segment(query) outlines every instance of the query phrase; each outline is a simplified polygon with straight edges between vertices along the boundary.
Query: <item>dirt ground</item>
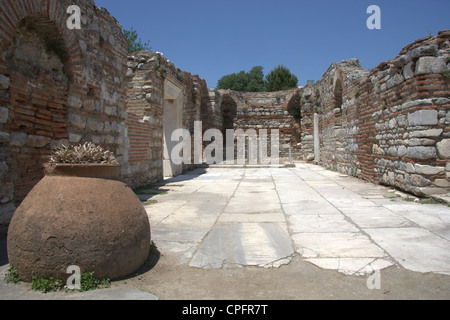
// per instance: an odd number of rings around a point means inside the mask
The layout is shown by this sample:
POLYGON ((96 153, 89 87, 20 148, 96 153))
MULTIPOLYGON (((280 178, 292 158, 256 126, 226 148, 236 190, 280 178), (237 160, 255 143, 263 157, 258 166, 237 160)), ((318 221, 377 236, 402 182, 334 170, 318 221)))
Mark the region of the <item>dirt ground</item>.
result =
MULTIPOLYGON (((298 255, 288 264, 278 268, 200 269, 179 264, 176 257, 163 254, 154 249, 145 266, 137 273, 125 279, 112 282, 111 286, 132 288, 152 293, 162 300, 345 300, 450 300, 450 276, 429 273, 425 274, 410 271, 394 266, 380 271, 380 289, 368 290, 367 283, 369 276, 350 276, 334 271, 321 269, 310 263, 302 261, 298 255)), ((2 256, 2 266, 7 263, 6 253, 2 250, 2 256)))
POLYGON ((302 261, 297 255, 289 264, 276 269, 252 268, 230 269, 200 269, 178 264, 176 258, 155 252, 149 259, 147 266, 136 275, 127 279, 113 282, 112 287, 118 287, 123 286, 153 293, 162 300, 316 300, 402 300, 406 299, 419 300, 450 300, 450 276, 429 273, 425 274, 413 272, 394 266, 380 271, 380 278, 381 289, 368 289, 367 283, 369 276, 350 276, 334 271, 321 269, 310 263, 302 261))

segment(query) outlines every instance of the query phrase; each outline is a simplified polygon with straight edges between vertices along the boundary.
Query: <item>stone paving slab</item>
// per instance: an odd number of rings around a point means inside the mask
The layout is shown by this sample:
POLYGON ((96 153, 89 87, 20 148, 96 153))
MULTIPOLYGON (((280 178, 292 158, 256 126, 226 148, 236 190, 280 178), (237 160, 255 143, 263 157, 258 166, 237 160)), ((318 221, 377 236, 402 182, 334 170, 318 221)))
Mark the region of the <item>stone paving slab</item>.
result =
POLYGON ((389 228, 410 227, 417 226, 414 222, 404 218, 400 215, 392 211, 385 207, 381 206, 382 207, 363 207, 341 208, 342 213, 352 220, 357 225, 362 228, 389 228))
POLYGON ((295 215, 289 216, 288 221, 290 222, 291 228, 292 233, 315 233, 320 232, 324 233, 347 232, 357 232, 360 230, 352 224, 348 222, 342 214, 312 214, 308 215, 295 215))
POLYGON ((378 258, 387 257, 387 254, 379 247, 371 241, 368 237, 361 233, 357 232, 328 232, 324 233, 304 233, 294 234, 292 237, 298 249, 296 250, 305 258, 360 258, 378 258))
POLYGON ((300 163, 294 168, 219 168, 198 170, 169 180, 165 183, 174 185, 167 194, 153 196, 157 203, 146 207, 152 227, 152 239, 161 251, 177 256, 181 263, 200 268, 235 268, 248 266, 275 267, 288 263, 296 255, 320 268, 336 270, 348 274, 362 275, 393 265, 420 272, 450 273, 450 207, 442 205, 426 205, 390 199, 398 192, 387 187, 376 185, 310 164, 300 163))
POLYGON ((241 266, 258 266, 263 267, 291 256, 294 252, 291 244, 291 240, 284 225, 279 223, 233 223, 233 224, 217 225, 202 243, 197 252, 191 261, 190 266, 202 268, 216 268, 227 267, 236 265, 241 266))
POLYGON ((450 247, 448 241, 436 235, 429 231, 422 228, 381 228, 377 229, 365 229, 372 239, 388 252, 402 266, 410 270, 424 273, 429 272, 441 273, 450 275, 450 247))

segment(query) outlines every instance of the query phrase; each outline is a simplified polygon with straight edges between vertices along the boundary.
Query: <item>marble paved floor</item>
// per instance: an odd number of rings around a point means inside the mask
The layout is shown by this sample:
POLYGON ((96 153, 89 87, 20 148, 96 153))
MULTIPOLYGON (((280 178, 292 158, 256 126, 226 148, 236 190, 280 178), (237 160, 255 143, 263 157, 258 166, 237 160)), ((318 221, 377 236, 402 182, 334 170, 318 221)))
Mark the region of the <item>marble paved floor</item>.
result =
POLYGON ((239 268, 251 266, 270 268, 288 264, 295 255, 324 269, 334 269, 346 274, 359 275, 369 274, 376 270, 396 266, 423 273, 429 272, 450 274, 450 207, 438 204, 423 204, 404 201, 404 195, 388 188, 359 180, 312 164, 299 163, 293 168, 218 168, 198 169, 168 180, 158 190, 167 192, 155 195, 151 190, 139 194, 140 200, 155 200, 145 206, 151 225, 152 239, 162 254, 176 255, 179 259, 179 263, 198 268, 239 268))

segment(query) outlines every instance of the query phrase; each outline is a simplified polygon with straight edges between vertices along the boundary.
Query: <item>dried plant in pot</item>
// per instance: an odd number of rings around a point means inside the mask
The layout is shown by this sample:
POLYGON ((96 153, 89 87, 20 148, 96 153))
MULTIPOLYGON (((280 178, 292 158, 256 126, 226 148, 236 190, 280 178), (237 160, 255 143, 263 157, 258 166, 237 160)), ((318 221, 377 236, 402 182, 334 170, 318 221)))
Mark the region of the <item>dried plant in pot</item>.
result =
POLYGON ((40 277, 66 280, 71 275, 66 272, 69 266, 76 265, 84 272, 93 271, 96 278, 109 278, 113 280, 126 276, 134 272, 144 264, 149 254, 151 240, 150 226, 146 212, 138 198, 128 186, 119 180, 120 168, 112 153, 90 143, 77 146, 64 146, 53 153, 50 160, 45 166, 45 176, 32 190, 17 209, 9 225, 7 244, 9 262, 18 272, 22 281, 30 281, 35 273, 40 277))

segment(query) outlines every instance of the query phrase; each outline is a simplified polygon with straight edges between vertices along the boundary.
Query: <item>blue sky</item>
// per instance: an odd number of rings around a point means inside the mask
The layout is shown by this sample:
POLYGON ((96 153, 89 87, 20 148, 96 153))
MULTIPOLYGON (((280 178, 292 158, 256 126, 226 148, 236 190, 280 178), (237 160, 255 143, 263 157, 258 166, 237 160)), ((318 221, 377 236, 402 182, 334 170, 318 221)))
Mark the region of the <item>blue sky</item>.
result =
POLYGON ((134 28, 145 43, 149 39, 153 51, 160 51, 179 68, 205 79, 209 88, 215 88, 219 79, 224 75, 250 69, 254 66, 263 66, 265 75, 279 64, 287 66, 299 79, 299 85, 305 85, 308 80, 318 80, 332 63, 351 58, 358 58, 365 69, 372 69, 382 62, 396 57, 404 46, 418 39, 450 28, 450 0, 308 0, 174 0, 95 0, 96 5, 105 8, 128 30, 134 28), (378 5, 381 10, 381 30, 369 30, 365 24, 370 15, 365 12, 370 5, 378 5))

